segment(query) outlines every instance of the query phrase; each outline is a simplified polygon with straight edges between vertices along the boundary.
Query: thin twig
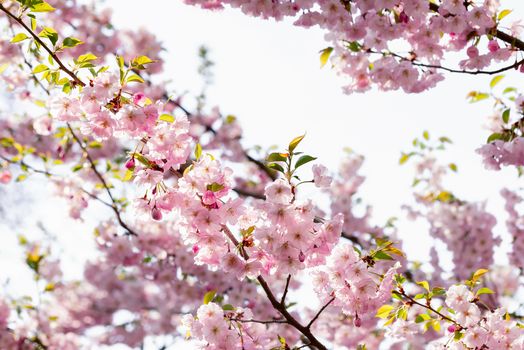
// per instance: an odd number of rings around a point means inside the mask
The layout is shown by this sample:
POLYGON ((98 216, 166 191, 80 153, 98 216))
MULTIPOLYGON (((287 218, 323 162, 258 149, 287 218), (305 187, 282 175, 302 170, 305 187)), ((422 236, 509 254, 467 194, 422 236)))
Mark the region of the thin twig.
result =
POLYGON ((317 313, 311 320, 307 325, 307 326, 305 327, 309 329, 313 324, 319 317, 324 310, 335 300, 335 297, 332 297, 317 313))
POLYGON ((286 283, 284 291, 281 299, 280 304, 285 306, 285 301, 288 291, 291 278, 291 274, 289 274, 286 280, 286 283))
POLYGON ((251 319, 242 319, 232 318, 229 320, 244 323, 250 323, 269 324, 286 324, 289 323, 285 320, 267 320, 267 321, 251 319))
POLYGON ((117 219, 121 227, 128 231, 128 233, 137 237, 137 233, 133 230, 124 222, 122 218, 116 201, 113 196, 108 184, 101 173, 97 170, 96 165, 94 161, 90 155, 82 140, 78 137, 69 123, 66 124, 72 136, 84 153, 84 156, 89 163, 91 168, 96 176, 100 181, 110 199, 112 204, 110 206, 114 212, 117 219))
POLYGON ((430 305, 426 304, 423 304, 419 302, 410 296, 406 294, 404 290, 400 289, 399 291, 394 291, 394 293, 403 297, 408 300, 409 300, 410 303, 415 304, 429 310, 433 312, 439 316, 443 319, 448 321, 458 326, 462 329, 466 329, 463 327, 456 321, 436 310, 430 305))

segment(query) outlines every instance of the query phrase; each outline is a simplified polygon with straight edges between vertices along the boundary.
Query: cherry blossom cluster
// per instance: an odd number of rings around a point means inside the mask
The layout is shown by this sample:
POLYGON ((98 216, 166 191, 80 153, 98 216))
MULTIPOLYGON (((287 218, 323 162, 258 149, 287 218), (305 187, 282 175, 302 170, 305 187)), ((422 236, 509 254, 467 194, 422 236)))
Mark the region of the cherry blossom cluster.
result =
POLYGON ((486 168, 493 170, 500 170, 502 166, 520 166, 524 165, 524 137, 518 137, 510 141, 495 140, 480 147, 477 151, 482 157, 486 168))
MULTIPOLYGON (((500 239, 492 234, 496 220, 481 204, 462 201, 443 188, 442 177, 456 165, 440 166, 433 157, 424 157, 417 165, 418 181, 426 184, 425 192, 415 194, 422 209, 411 212, 430 221, 432 236, 442 240, 453 255, 453 279, 462 280, 475 276, 463 285, 430 288, 423 270, 409 271, 394 224, 374 225, 370 206, 359 216, 356 193, 365 179, 359 172, 364 158, 352 153, 344 159, 336 176, 322 165, 303 166, 317 158, 295 150, 305 136, 294 138, 285 152, 261 153, 258 159, 241 145, 242 129, 236 117, 222 114, 216 106, 207 112, 199 100, 196 113, 183 108, 181 97, 172 97, 163 83, 157 83, 149 75, 162 73, 161 45, 148 30, 120 31, 112 26, 110 12, 72 1, 19 0, 1 2, 2 23, 12 32, 0 45, 1 70, 6 89, 26 115, 1 117, 0 124, 0 183, 21 182, 30 174, 43 173, 55 186, 55 195, 68 200, 70 216, 81 221, 84 210, 95 202, 110 209, 111 217, 95 227, 96 256, 84 265, 83 281, 69 280, 62 271, 60 256, 41 244, 19 239, 25 250, 24 262, 33 273, 39 299, 0 296, 0 349, 68 350, 124 344, 132 348, 143 347, 147 339, 169 335, 182 339, 181 324, 201 349, 257 349, 302 347, 331 348, 375 349, 388 344, 388 338, 403 339, 413 346, 485 348, 523 348, 523 332, 499 306, 499 296, 489 297, 491 290, 477 287, 478 277, 494 264, 494 250, 500 239), (310 278, 320 306, 303 305, 297 297, 310 278), (325 207, 303 196, 302 187, 313 185, 330 197, 325 207), (387 318, 386 326, 379 325, 379 318, 387 318), (406 292, 423 291, 413 297, 406 292)), ((494 1, 475 4, 452 1, 395 0, 324 2, 228 2, 190 1, 208 8, 239 7, 248 14, 268 18, 294 17, 298 26, 321 26, 334 47, 322 51, 321 62, 330 62, 351 80, 346 91, 363 91, 375 84, 384 90, 402 89, 406 92, 419 92, 435 85, 443 77, 437 72, 446 52, 465 50, 467 58, 458 65, 467 70, 485 69, 494 61, 509 61, 520 41, 507 42, 496 30, 501 16, 494 1), (408 56, 396 55, 397 45, 407 45, 408 56), (489 34, 489 42, 478 40, 489 34)), ((507 225, 516 242, 511 262, 517 266, 521 217, 515 207, 520 197, 504 191, 510 218, 507 225)), ((488 286, 501 295, 515 293, 515 269, 493 269, 488 286)), ((429 281, 449 286, 437 265, 429 281)), ((496 164, 506 164, 521 152, 513 149, 505 157, 494 158, 496 164)), ((430 254, 434 265, 440 264, 435 248, 430 254)), ((517 110, 523 101, 516 99, 517 110)))
POLYGON ((321 301, 327 302, 330 298, 334 298, 333 306, 339 306, 344 314, 354 316, 354 327, 360 327, 363 321, 373 317, 372 312, 389 300, 394 286, 394 276, 401 264, 398 264, 388 270, 381 280, 377 279, 377 274, 358 254, 350 244, 341 244, 336 247, 326 261, 326 266, 313 271, 313 286, 321 301))
POLYGON ((506 189, 502 189, 501 194, 505 200, 505 208, 508 214, 508 217, 506 223, 507 228, 512 237, 512 251, 509 253, 510 263, 520 269, 524 269, 524 259, 519 252, 524 244, 524 227, 523 216, 518 210, 518 206, 522 201, 522 197, 517 193, 506 189))
MULTIPOLYGON (((477 40, 495 32, 499 22, 504 16, 499 14, 498 2, 486 0, 482 3, 445 0, 434 2, 423 0, 290 1, 255 1, 185 0, 186 3, 214 10, 228 6, 241 9, 246 15, 279 20, 288 17, 294 18, 296 26, 309 27, 318 26, 326 31, 326 38, 333 46, 323 51, 321 60, 325 63, 332 53, 331 62, 338 72, 350 80, 344 89, 348 92, 365 91, 375 85, 384 90, 402 89, 409 93, 417 93, 433 87, 444 78, 437 70, 442 65, 447 51, 465 51, 465 59, 459 62, 460 69, 477 70, 486 68, 493 62, 509 61, 515 52, 514 43, 501 40, 497 37, 481 41, 477 40), (404 56, 396 54, 395 51, 410 52, 404 56)), ((511 28, 511 34, 518 36, 519 32, 517 24, 511 28)))
MULTIPOLYGON (((201 306, 197 309, 196 317, 189 315, 184 316, 183 321, 184 326, 188 329, 191 336, 200 340, 202 348, 211 349, 267 349, 279 345, 277 338, 287 336, 288 341, 291 338, 285 333, 281 335, 276 335, 274 327, 272 331, 267 328, 264 324, 256 322, 245 322, 253 319, 253 313, 248 309, 236 308, 232 310, 225 310, 215 303, 212 302, 201 306)), ((284 329, 279 329, 279 331, 285 331, 284 329)))

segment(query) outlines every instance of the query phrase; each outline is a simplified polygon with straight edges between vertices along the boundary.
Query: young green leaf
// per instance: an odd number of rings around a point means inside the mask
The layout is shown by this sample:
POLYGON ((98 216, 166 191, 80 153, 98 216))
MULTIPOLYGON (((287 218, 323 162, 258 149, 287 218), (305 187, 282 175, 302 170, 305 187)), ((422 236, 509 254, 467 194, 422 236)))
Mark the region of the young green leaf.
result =
POLYGON ((62 45, 65 47, 71 48, 79 45, 84 43, 82 41, 76 38, 72 37, 66 37, 63 41, 62 45))
POLYGON ((303 139, 304 139, 305 135, 299 136, 293 139, 290 143, 288 147, 288 149, 290 153, 294 151, 294 150, 303 139))
POLYGON ((204 296, 203 300, 203 304, 207 305, 208 304, 213 300, 216 294, 216 292, 217 291, 214 290, 207 292, 204 296))
POLYGON ((11 43, 15 43, 20 42, 29 38, 25 33, 18 33, 11 39, 11 43))
POLYGON ((320 56, 320 62, 321 68, 324 67, 328 60, 330 56, 333 51, 333 49, 331 46, 320 51, 321 55, 320 56))
POLYGON ((313 157, 309 155, 302 155, 298 160, 295 165, 295 169, 307 163, 317 159, 316 157, 313 157))

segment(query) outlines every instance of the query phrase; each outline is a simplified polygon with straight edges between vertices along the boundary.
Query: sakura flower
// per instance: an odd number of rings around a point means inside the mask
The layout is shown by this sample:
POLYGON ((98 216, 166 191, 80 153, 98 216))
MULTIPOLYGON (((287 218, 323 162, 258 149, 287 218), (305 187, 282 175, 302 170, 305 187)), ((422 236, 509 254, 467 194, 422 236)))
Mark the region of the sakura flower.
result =
POLYGON ((326 167, 322 165, 317 164, 313 165, 312 169, 314 176, 314 180, 315 186, 319 187, 320 188, 324 188, 329 187, 332 181, 332 177, 328 175, 327 176, 328 171, 326 167))
POLYGON ((272 203, 283 204, 289 204, 293 200, 293 196, 292 189, 289 183, 283 179, 278 179, 273 182, 267 185, 265 189, 265 194, 267 201, 272 203))

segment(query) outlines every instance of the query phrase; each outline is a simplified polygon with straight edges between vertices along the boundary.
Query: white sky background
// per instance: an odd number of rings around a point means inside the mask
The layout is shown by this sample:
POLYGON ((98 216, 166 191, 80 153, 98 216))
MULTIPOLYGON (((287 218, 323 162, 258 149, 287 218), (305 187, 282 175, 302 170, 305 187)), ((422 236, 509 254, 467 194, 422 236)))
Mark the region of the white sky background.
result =
MULTIPOLYGON (((459 172, 449 177, 450 188, 460 197, 469 200, 489 200, 488 208, 499 220, 497 231, 508 243, 504 222, 506 217, 499 191, 501 187, 518 188, 522 183, 513 169, 499 172, 486 171, 474 150, 484 142, 489 133, 482 127, 491 111, 490 101, 471 105, 464 98, 473 89, 487 90, 491 77, 459 75, 450 75, 436 88, 422 94, 408 95, 401 92, 368 92, 364 94, 344 95, 341 88, 344 82, 327 66, 320 70, 318 51, 328 46, 320 29, 305 29, 293 26, 290 21, 276 22, 247 17, 238 10, 211 12, 184 5, 179 1, 167 1, 109 0, 102 5, 114 8, 114 24, 119 28, 134 28, 142 26, 156 34, 166 48, 164 80, 172 80, 173 89, 179 92, 200 93, 201 80, 197 73, 199 45, 206 45, 214 62, 214 85, 207 91, 209 106, 218 105, 223 113, 237 116, 244 130, 243 145, 284 146, 294 137, 307 131, 307 136, 301 145, 304 151, 318 158, 319 162, 334 170, 342 156, 344 147, 349 147, 367 158, 361 173, 367 177, 360 194, 365 203, 372 204, 377 224, 392 216, 403 217, 400 206, 411 201, 411 184, 414 170, 408 165, 398 166, 400 151, 411 149, 411 140, 427 129, 433 137, 446 136, 455 141, 445 154, 445 159, 458 164, 459 172)), ((63 246, 64 258, 77 263, 68 264, 66 270, 80 273, 82 261, 94 253, 86 248, 92 241, 91 226, 100 216, 100 210, 89 209, 84 226, 67 219, 66 207, 61 201, 49 199, 44 181, 34 179, 32 190, 37 201, 29 206, 31 211, 16 207, 10 216, 20 219, 19 231, 15 232, 0 224, 0 282, 10 275, 14 289, 25 290, 30 273, 20 263, 20 251, 16 247, 16 234, 35 232, 32 222, 41 219, 50 232, 59 236, 63 246)), ((409 259, 426 261, 430 244, 426 226, 401 220, 398 225, 409 259)), ((516 9, 506 20, 513 20, 524 16, 524 2, 503 0, 504 7, 516 9)), ((524 75, 511 71, 499 86, 511 83, 517 87, 524 75)), ((8 185, 7 192, 23 188, 23 184, 8 185)), ((499 261, 506 262, 503 248, 498 254, 499 261)))

